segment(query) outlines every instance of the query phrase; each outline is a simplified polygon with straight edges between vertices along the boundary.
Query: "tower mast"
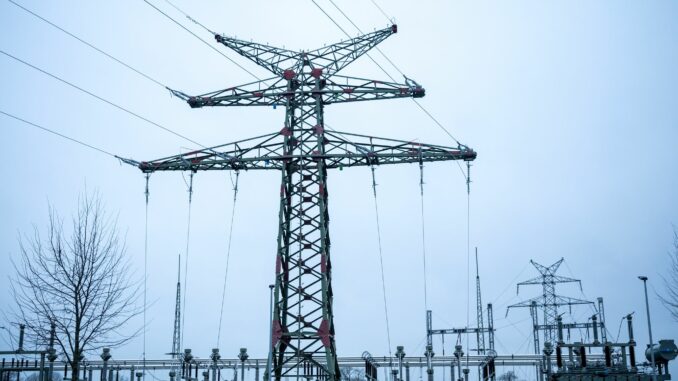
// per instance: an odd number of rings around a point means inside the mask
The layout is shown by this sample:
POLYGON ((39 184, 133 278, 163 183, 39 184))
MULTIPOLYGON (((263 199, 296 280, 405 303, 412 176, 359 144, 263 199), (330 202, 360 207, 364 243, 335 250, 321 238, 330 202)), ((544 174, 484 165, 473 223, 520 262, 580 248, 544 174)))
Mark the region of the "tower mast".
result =
POLYGON ((313 50, 293 51, 216 34, 217 41, 272 73, 272 78, 192 97, 175 89, 170 91, 193 108, 212 106, 284 106, 286 111, 283 129, 266 135, 147 162, 120 158, 126 163, 136 166, 144 173, 160 171, 253 170, 276 170, 280 172, 278 237, 276 246, 274 300, 271 343, 273 368, 272 373, 276 381, 286 378, 338 381, 341 377, 336 353, 329 229, 328 192, 327 174, 330 169, 364 166, 458 160, 473 161, 477 153, 463 144, 452 147, 417 143, 327 130, 324 120, 324 106, 350 102, 423 97, 426 90, 413 80, 405 77, 404 84, 344 76, 336 74, 397 31, 396 24, 371 33, 313 50))

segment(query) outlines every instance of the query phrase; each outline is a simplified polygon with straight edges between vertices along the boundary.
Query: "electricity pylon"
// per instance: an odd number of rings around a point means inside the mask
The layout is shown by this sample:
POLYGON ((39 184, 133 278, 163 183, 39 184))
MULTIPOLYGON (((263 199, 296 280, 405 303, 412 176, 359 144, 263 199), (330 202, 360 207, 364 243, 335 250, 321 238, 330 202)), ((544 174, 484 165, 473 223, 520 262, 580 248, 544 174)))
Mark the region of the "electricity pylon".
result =
POLYGON ((557 271, 564 259, 562 258, 549 266, 544 266, 531 260, 530 263, 536 268, 540 275, 534 278, 521 282, 517 284, 517 292, 519 292, 519 287, 527 285, 542 285, 542 296, 540 296, 511 305, 507 307, 507 313, 512 308, 529 308, 532 316, 534 329, 535 353, 540 353, 538 334, 538 330, 543 330, 544 342, 550 342, 552 345, 555 341, 555 331, 557 323, 558 311, 558 307, 565 306, 592 304, 594 302, 574 298, 557 295, 555 289, 555 284, 568 283, 578 283, 581 290, 581 281, 577 279, 556 275, 557 271), (543 309, 543 326, 538 325, 537 308, 543 309))
POLYGON ((279 170, 281 178, 272 332, 273 374, 278 381, 283 377, 312 378, 332 381, 340 379, 335 343, 335 329, 333 321, 327 175, 329 169, 346 167, 456 160, 473 161, 477 154, 467 146, 447 147, 330 131, 324 122, 324 106, 333 104, 362 101, 425 96, 425 89, 407 77, 404 84, 340 76, 338 72, 397 31, 396 24, 381 30, 314 50, 297 52, 219 35, 214 36, 217 41, 273 73, 275 77, 197 96, 190 96, 175 90, 169 90, 194 108, 209 106, 286 106, 284 127, 280 131, 250 139, 147 162, 124 161, 137 166, 145 173, 160 171, 244 170, 279 170))

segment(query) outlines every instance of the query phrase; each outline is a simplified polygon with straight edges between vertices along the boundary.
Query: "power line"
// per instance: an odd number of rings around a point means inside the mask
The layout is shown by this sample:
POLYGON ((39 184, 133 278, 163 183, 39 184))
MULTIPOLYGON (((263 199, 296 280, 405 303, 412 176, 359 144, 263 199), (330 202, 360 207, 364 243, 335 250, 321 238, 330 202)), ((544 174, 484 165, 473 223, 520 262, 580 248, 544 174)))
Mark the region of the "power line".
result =
POLYGON ((46 19, 35 12, 19 4, 12 0, 7 0, 12 4, 18 7, 28 13, 41 20, 64 33, 73 38, 86 45, 107 57, 142 76, 160 86, 166 88, 167 86, 157 80, 113 56, 106 52, 72 33, 65 29, 46 19))
MULTIPOLYGON (((324 14, 351 40, 351 35, 345 30, 326 12, 315 0, 311 0, 316 7, 324 14)), ((368 53, 365 55, 383 71, 393 82, 397 82, 375 59, 368 53)), ((359 28, 358 30, 361 34, 362 33, 359 28)))
POLYGON ((211 34, 213 35, 217 34, 215 32, 206 27, 195 19, 193 18, 181 9, 171 2, 168 0, 164 1, 179 12, 185 15, 186 18, 197 25, 201 27, 211 34))
MULTIPOLYGON (((411 98, 414 103, 440 128, 454 141, 458 144, 460 144, 459 140, 454 137, 428 110, 415 99, 411 98)), ((341 31, 350 38, 350 35, 325 11, 317 4, 315 0, 311 0, 341 31)), ((333 0, 329 0, 340 13, 361 33, 363 33, 361 29, 335 4, 333 0)), ((404 76, 403 72, 397 67, 394 62, 390 59, 378 47, 374 47, 398 72, 404 76)), ((394 78, 379 64, 373 59, 369 53, 365 54, 392 80, 396 82, 394 78)), ((372 2, 385 16, 385 12, 373 1, 372 2)))
MULTIPOLYGON (((258 80, 263 80, 254 74, 232 59, 230 58, 200 37, 163 11, 148 1, 144 0, 144 2, 166 17, 167 18, 203 43, 229 61, 249 74, 258 80)), ((194 22, 201 26, 202 25, 186 14, 184 12, 184 15, 194 22)), ((208 29, 203 26, 205 29, 211 33, 213 33, 208 29)), ((183 13, 180 9, 176 7, 174 8, 178 10, 183 13)))
POLYGON ((166 127, 148 119, 126 108, 93 93, 66 80, 17 57, 10 54, 0 49, 0 52, 10 58, 46 75, 51 77, 84 93, 94 98, 110 105, 133 116, 159 128, 174 135, 204 148, 207 147, 189 138, 166 127))
POLYGON ((379 258, 380 264, 382 287, 383 300, 384 306, 388 348, 389 358, 392 357, 390 328, 388 308, 386 291, 385 276, 383 261, 383 255, 380 225, 378 203, 376 189, 376 185, 375 170, 374 166, 371 166, 372 184, 373 191, 377 233, 379 258))
POLYGON ((70 137, 64 134, 45 127, 29 121, 4 111, 0 110, 0 113, 6 116, 22 122, 54 135, 81 145, 85 147, 99 152, 112 157, 117 158, 117 156, 103 149, 84 142, 80 140, 70 137))
POLYGON ((225 299, 226 293, 226 289, 231 251, 232 236, 233 230, 234 219, 236 208, 238 189, 239 174, 240 172, 236 170, 236 176, 233 190, 234 192, 233 199, 233 203, 230 223, 229 228, 226 261, 224 280, 222 290, 222 296, 219 320, 217 340, 216 348, 219 348, 220 342, 220 337, 222 325, 223 313, 225 299))
MULTIPOLYGON (((333 0, 329 0, 332 5, 354 26, 361 34, 364 34, 360 28, 339 8, 333 0)), ((401 75, 405 76, 404 74, 390 58, 384 54, 378 46, 373 47, 375 48, 401 75)))
POLYGON ((372 4, 374 4, 376 8, 380 11, 389 22, 392 22, 391 18, 389 18, 389 17, 383 9, 377 4, 375 0, 371 0, 372 4))

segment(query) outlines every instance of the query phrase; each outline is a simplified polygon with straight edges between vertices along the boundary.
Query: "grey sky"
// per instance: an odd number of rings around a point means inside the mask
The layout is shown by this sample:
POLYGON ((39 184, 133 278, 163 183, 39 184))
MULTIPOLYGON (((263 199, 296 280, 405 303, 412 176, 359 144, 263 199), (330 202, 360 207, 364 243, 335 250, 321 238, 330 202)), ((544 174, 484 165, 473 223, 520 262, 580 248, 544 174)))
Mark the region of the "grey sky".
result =
MULTIPOLYGON (((651 287, 659 293, 672 237, 672 223, 678 223, 678 73, 678 4, 670 1, 424 2, 378 1, 395 18, 400 30, 380 47, 406 74, 427 88, 423 104, 461 141, 477 150, 470 201, 470 245, 479 247, 484 302, 494 302, 499 351, 529 352, 528 311, 513 311, 504 319, 505 305, 539 294, 537 289, 526 289, 515 297, 515 282, 535 275, 528 260, 549 264, 565 256, 562 274, 583 279, 584 295, 571 285, 561 290, 572 297, 605 297, 609 329, 615 337, 620 316, 636 310, 636 331, 641 346, 647 341, 642 286, 636 275, 649 275, 651 287)), ((7 291, 10 257, 17 258, 17 235, 45 225, 48 201, 68 218, 84 188, 100 190, 110 212, 117 214, 139 277, 143 270, 144 184, 141 173, 112 159, 0 115, 3 179, 0 189, 0 285, 7 291)), ((159 86, 114 63, 5 1, 0 3, 0 48, 208 146, 279 130, 283 123, 283 108, 209 108, 193 110, 159 86)), ((171 87, 194 95, 252 81, 251 77, 140 1, 102 2, 20 2, 171 87)), ((331 172, 329 182, 337 347, 340 354, 387 353, 370 174, 367 168, 331 172)), ((0 55, 0 109, 124 156, 144 160, 180 153, 195 146, 0 55)), ((236 212, 221 351, 233 356, 245 345, 253 356, 266 357, 269 282, 273 282, 279 175, 275 173, 242 173, 236 212)), ((414 165, 377 169, 392 343, 405 345, 407 354, 423 353, 424 316, 418 167, 414 165)), ((467 325, 466 191, 457 165, 445 163, 425 166, 425 196, 429 306, 434 310, 434 326, 467 325)), ((185 344, 203 357, 215 345, 232 196, 229 173, 196 174, 190 246, 185 344)), ((162 173, 151 176, 149 220, 149 294, 148 357, 158 357, 170 350, 177 255, 186 251, 187 195, 184 180, 179 173, 162 173)), ((176 4, 215 31, 294 49, 309 49, 342 39, 344 35, 309 1, 192 2, 176 0, 176 4)), ((407 99, 331 106, 326 108, 326 121, 337 130, 448 145, 455 143, 407 99)), ((335 1, 365 31, 385 27, 388 20, 368 1, 335 1)), ((676 327, 653 294, 651 299, 655 338, 675 338, 676 327)), ((378 79, 388 79, 369 59, 363 58, 347 69, 345 74, 378 79)), ((141 339, 114 351, 116 357, 140 358, 141 339)), ((214 40, 161 1, 154 2, 212 44, 214 40)), ((258 75, 267 75, 253 64, 214 44, 218 49, 258 75)), ((320 3, 346 30, 355 31, 328 1, 320 3)), ((398 73, 375 52, 372 56, 394 76, 398 73)), ((3 311, 12 305, 8 291, 0 295, 3 311)), ((475 315, 473 275, 471 270, 471 324, 475 315)), ((585 320, 591 310, 574 309, 575 318, 585 320)))

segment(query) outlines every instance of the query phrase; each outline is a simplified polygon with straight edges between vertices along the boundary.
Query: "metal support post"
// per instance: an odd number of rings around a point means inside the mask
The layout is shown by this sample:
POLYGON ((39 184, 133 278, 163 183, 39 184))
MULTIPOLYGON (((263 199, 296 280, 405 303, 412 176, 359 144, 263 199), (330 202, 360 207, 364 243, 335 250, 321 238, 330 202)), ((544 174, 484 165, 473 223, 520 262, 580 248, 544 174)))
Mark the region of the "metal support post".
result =
POLYGON ((630 366, 632 370, 636 370, 635 346, 634 335, 633 331, 632 318, 632 314, 626 315, 629 340, 629 356, 630 366))
POLYGON ((493 311, 493 307, 492 303, 488 303, 487 305, 488 325, 488 333, 489 347, 490 351, 495 349, 494 336, 494 328, 493 311))
POLYGON ((110 348, 103 348, 102 352, 100 356, 103 361, 103 368, 101 372, 101 380, 103 381, 107 381, 106 376, 108 361, 112 356, 110 352, 110 348))
POLYGON ((547 380, 550 380, 552 372, 551 361, 551 356, 553 352, 552 344, 549 342, 545 342, 543 352, 545 356, 546 370, 546 374, 547 380))
POLYGON ((24 337, 25 329, 25 324, 21 324, 19 325, 20 329, 19 342, 17 351, 20 352, 24 351, 23 350, 24 337))
POLYGON ((464 355, 464 353, 461 345, 455 345, 455 350, 454 355, 456 359, 457 363, 458 373, 458 380, 461 381, 462 379, 462 374, 461 359, 464 355))
POLYGON ((218 381, 216 372, 217 374, 218 361, 220 358, 219 349, 217 348, 212 348, 212 353, 210 357, 212 361, 212 379, 216 381, 218 381))
POLYGON ((557 316, 557 332, 556 355, 556 363, 559 371, 562 371, 564 369, 562 355, 562 345, 564 344, 563 335, 563 327, 562 316, 557 316))
POLYGON ((247 353, 247 348, 240 348, 240 353, 239 351, 238 358, 240 359, 241 363, 241 381, 244 381, 245 369, 245 361, 250 357, 247 353))
POLYGON ((427 364, 427 381, 433 381, 433 377, 434 371, 432 365, 432 359, 434 355, 433 349, 432 338, 432 311, 427 309, 426 314, 427 341, 425 353, 427 364))
POLYGON ((40 363, 39 376, 38 380, 41 381, 46 381, 45 362, 45 352, 41 352, 43 353, 40 353, 40 363))
POLYGON ((48 381, 52 381, 53 380, 54 366, 54 362, 57 358, 56 351, 54 348, 49 348, 48 351, 48 356, 47 358, 49 362, 48 381))
POLYGON ((404 351, 404 346, 397 346, 396 355, 395 353, 397 360, 398 358, 398 372, 400 379, 400 381, 402 381, 403 373, 403 359, 406 355, 404 351))
MULTIPOLYGON (((185 348, 187 349, 184 349, 183 359, 184 369, 184 376, 187 381, 191 381, 191 361, 193 360, 192 351, 190 348, 185 348)), ((197 370, 197 365, 196 368, 197 370)))

